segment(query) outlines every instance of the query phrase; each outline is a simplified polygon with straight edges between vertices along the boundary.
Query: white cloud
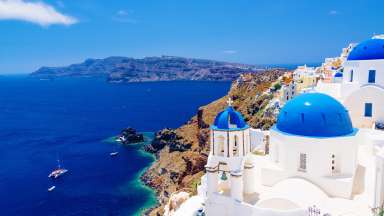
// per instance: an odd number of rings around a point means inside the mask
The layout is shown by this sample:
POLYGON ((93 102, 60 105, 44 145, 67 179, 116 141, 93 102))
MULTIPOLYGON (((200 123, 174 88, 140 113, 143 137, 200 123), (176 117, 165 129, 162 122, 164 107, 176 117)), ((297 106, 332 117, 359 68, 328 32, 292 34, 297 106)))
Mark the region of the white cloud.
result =
POLYGON ((49 5, 42 2, 29 2, 25 0, 0 0, 0 20, 20 20, 34 23, 38 24, 42 26, 47 26, 55 24, 70 25, 74 24, 78 22, 76 18, 69 16, 63 14, 59 12, 53 7, 49 5))
POLYGON ((114 20, 114 21, 127 23, 136 24, 137 22, 137 20, 131 17, 133 13, 133 11, 129 10, 131 11, 124 10, 120 10, 116 12, 115 17, 114 15, 112 19, 114 20))
POLYGON ((224 50, 223 53, 226 54, 230 55, 235 54, 238 52, 235 50, 224 50))
POLYGON ((334 10, 330 10, 332 11, 329 11, 329 15, 338 15, 339 13, 339 11, 334 10))

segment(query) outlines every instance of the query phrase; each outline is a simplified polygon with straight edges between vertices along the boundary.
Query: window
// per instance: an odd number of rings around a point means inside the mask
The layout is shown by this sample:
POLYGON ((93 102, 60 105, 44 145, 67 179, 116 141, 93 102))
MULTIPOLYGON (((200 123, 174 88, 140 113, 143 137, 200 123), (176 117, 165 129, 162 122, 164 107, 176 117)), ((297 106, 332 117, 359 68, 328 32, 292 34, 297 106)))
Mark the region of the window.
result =
POLYGON ((375 83, 376 70, 369 70, 368 81, 368 83, 375 83))
POLYGON ((353 70, 351 70, 350 73, 350 82, 353 82, 353 70))
POLYGON ((336 174, 339 173, 339 164, 336 164, 336 159, 334 154, 332 154, 331 166, 331 170, 332 174, 336 174))
POLYGON ((365 107, 364 114, 365 117, 372 117, 372 103, 365 103, 365 107))
POLYGON ((234 139, 233 154, 233 156, 239 156, 239 151, 238 142, 238 138, 235 134, 234 139))
POLYGON ((307 159, 307 155, 302 153, 300 153, 300 160, 299 171, 306 171, 307 159))
POLYGON ((325 114, 323 113, 321 115, 324 125, 325 124, 327 123, 325 114))
POLYGON ((218 147, 218 151, 217 155, 222 156, 224 156, 224 142, 225 140, 223 136, 219 136, 216 141, 215 144, 217 143, 218 147))

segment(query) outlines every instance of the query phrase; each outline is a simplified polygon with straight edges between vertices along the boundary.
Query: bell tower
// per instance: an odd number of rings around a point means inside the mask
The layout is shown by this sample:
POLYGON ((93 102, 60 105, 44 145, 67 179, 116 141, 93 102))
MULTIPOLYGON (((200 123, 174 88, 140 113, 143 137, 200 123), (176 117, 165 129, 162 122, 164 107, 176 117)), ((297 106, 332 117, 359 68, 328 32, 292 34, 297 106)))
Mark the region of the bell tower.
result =
POLYGON ((251 152, 250 137, 250 128, 246 123, 242 115, 231 106, 233 102, 230 97, 227 102, 228 104, 227 108, 216 116, 214 123, 211 127, 210 134, 210 153, 206 167, 207 177, 207 194, 208 200, 217 194, 225 194, 238 201, 243 201, 243 174, 245 159, 246 155, 251 152))

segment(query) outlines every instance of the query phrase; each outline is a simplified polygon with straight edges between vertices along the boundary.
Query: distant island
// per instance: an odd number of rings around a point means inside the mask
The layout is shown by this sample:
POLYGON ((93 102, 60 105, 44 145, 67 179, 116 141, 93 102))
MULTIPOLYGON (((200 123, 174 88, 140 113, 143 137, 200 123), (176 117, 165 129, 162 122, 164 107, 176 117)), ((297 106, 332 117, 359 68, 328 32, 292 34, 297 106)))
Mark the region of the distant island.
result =
POLYGON ((110 57, 103 59, 87 59, 82 63, 74 64, 64 67, 42 67, 30 75, 43 78, 76 77, 105 77, 107 81, 119 83, 134 82, 163 81, 189 80, 212 81, 231 81, 236 79, 241 73, 250 72, 259 72, 265 70, 252 65, 242 64, 200 59, 169 56, 163 56, 159 57, 147 57, 140 59, 125 57, 110 57))

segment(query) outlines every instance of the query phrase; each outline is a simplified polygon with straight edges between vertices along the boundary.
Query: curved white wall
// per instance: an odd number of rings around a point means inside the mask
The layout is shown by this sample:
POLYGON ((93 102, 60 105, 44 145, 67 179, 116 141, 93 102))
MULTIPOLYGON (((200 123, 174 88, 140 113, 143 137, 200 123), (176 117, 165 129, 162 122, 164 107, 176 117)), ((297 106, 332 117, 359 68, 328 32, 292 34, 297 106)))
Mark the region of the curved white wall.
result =
POLYGON ((315 138, 289 135, 281 133, 275 130, 271 130, 271 154, 272 162, 275 162, 279 169, 262 169, 262 180, 263 184, 271 186, 280 181, 290 177, 298 176, 304 178, 317 185, 330 195, 342 197, 349 197, 352 191, 352 184, 357 164, 358 140, 355 135, 332 138, 315 138), (306 154, 306 170, 304 171, 299 169, 300 165, 300 154, 306 154), (332 165, 337 169, 332 172, 332 165), (335 161, 334 165, 331 160, 335 161), (331 157, 335 154, 335 158, 331 157), (342 181, 337 179, 345 179, 342 181))
POLYGON ((371 85, 367 85, 355 91, 348 96, 344 101, 344 105, 348 110, 353 123, 354 127, 359 127, 371 128, 374 122, 377 121, 384 122, 384 88, 379 86, 371 85), (372 117, 365 117, 364 115, 365 107, 365 103, 372 103, 372 117))
POLYGON ((286 210, 286 211, 267 208, 262 208, 255 206, 242 202, 235 201, 229 197, 219 195, 215 194, 211 200, 206 201, 205 206, 207 216, 217 216, 215 215, 222 216, 236 215, 259 216, 307 216, 308 214, 307 208, 304 209, 300 208, 292 210, 286 210))
POLYGON ((279 166, 285 170, 293 172, 298 172, 300 155, 302 153, 307 155, 307 165, 306 174, 313 176, 332 176, 332 155, 335 155, 335 160, 340 162, 340 174, 347 175, 352 175, 355 171, 357 160, 356 160, 358 145, 355 141, 355 136, 347 136, 332 138, 315 138, 281 134, 275 130, 271 130, 271 134, 274 133, 271 137, 271 145, 276 145, 278 153, 279 166))

